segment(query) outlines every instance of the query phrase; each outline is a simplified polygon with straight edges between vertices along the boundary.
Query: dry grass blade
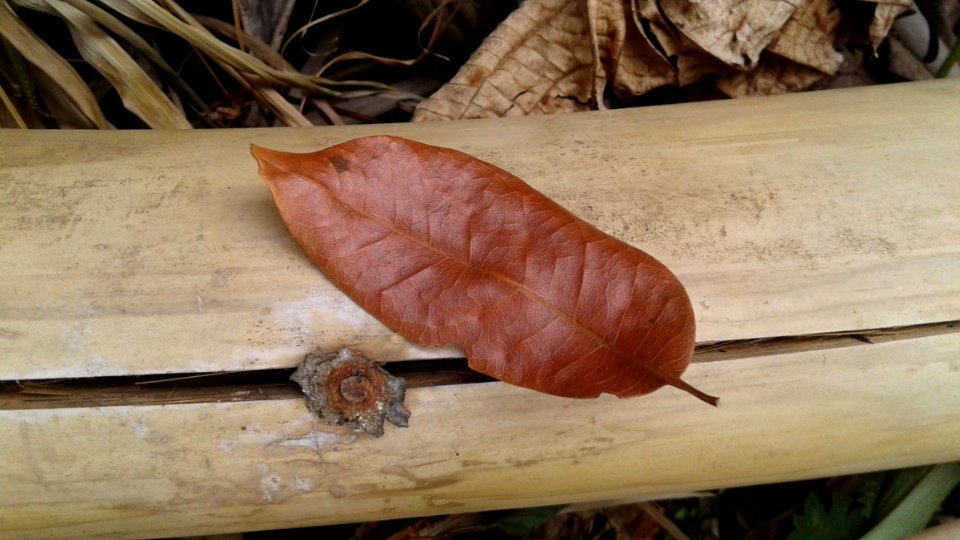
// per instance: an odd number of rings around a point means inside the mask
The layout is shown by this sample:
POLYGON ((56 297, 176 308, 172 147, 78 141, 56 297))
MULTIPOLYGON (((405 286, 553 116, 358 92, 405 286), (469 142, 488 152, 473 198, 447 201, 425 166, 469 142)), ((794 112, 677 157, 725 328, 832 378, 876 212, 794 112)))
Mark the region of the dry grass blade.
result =
POLYGON ((134 7, 126 0, 97 0, 103 5, 110 8, 128 18, 141 24, 157 27, 157 23, 138 9, 134 7))
POLYGON ((2 101, 5 109, 20 129, 27 129, 28 127, 11 100, 1 85, 0 86, 0 101, 2 101))
POLYGON ((242 73, 246 73, 258 79, 274 85, 290 86, 335 97, 348 97, 346 92, 332 89, 335 87, 348 88, 361 88, 368 92, 396 92, 396 89, 386 84, 374 81, 335 80, 276 69, 245 53, 220 41, 193 19, 193 17, 172 0, 163 0, 169 11, 160 7, 151 0, 127 0, 132 4, 147 9, 149 15, 157 17, 157 22, 193 44, 225 66, 230 66, 242 73))
MULTIPOLYGON (((310 126, 314 125, 295 107, 278 92, 271 88, 256 87, 244 80, 234 71, 228 68, 227 71, 236 77, 246 88, 250 89, 260 103, 268 107, 284 125, 296 127, 310 126)), ((279 54, 258 38, 243 31, 239 31, 251 53, 255 54, 278 69, 293 72, 294 68, 287 63, 279 54)), ((235 27, 218 19, 202 16, 194 16, 195 19, 205 27, 224 36, 235 37, 235 27)))
MULTIPOLYGON (((59 129, 81 129, 93 127, 62 88, 58 85, 43 71, 35 70, 32 74, 35 80, 35 90, 38 97, 42 99, 44 113, 50 116, 55 122, 59 129)), ((42 123, 36 122, 28 125, 38 128, 44 127, 42 123)), ((39 102, 34 112, 40 113, 39 102)), ((35 117, 40 115, 35 113, 35 117)))
MULTIPOLYGON (((233 65, 221 63, 221 67, 247 89, 252 92, 258 101, 272 111, 285 125, 293 127, 304 127, 314 125, 305 117, 277 91, 272 88, 256 85, 242 76, 233 65)), ((189 28, 199 31, 198 33, 230 50, 234 51, 242 57, 247 58, 252 62, 267 69, 265 64, 250 55, 229 47, 218 40, 192 16, 171 0, 167 0, 167 4, 184 22, 189 28)), ((273 70, 283 75, 283 71, 273 70)))
POLYGON ((239 49, 243 51, 246 51, 244 36, 244 31, 241 24, 240 9, 237 0, 231 0, 236 37, 239 49))
POLYGON ((110 127, 102 112, 96 99, 81 77, 66 61, 22 23, 5 0, 0 0, 0 34, 32 64, 49 76, 65 93, 89 122, 89 127, 96 127, 106 129, 110 127))
POLYGON ((328 101, 316 98, 312 98, 311 101, 329 120, 332 125, 345 125, 347 124, 328 101))
POLYGON ((421 53, 415 58, 405 60, 380 56, 358 51, 352 51, 341 54, 325 63, 315 75, 321 76, 332 66, 342 61, 363 59, 375 61, 388 66, 412 66, 421 62, 429 56, 433 48, 444 29, 450 22, 452 18, 452 11, 445 19, 441 16, 449 2, 444 1, 424 20, 420 28, 420 32, 436 18, 427 46, 421 48, 421 53))
POLYGON ((35 7, 57 15, 67 23, 78 50, 85 60, 107 79, 120 95, 125 107, 136 115, 152 128, 167 129, 188 129, 192 127, 182 113, 119 44, 102 29, 96 23, 92 18, 76 8, 62 2, 32 1, 26 2, 19 0, 30 7, 35 7))
POLYGON ((295 107, 278 92, 271 88, 251 88, 261 103, 266 103, 286 126, 295 127, 308 127, 314 125, 295 107))
POLYGON ((206 110, 206 104, 199 96, 162 57, 156 50, 141 37, 121 21, 108 12, 86 0, 66 0, 66 2, 88 15, 101 26, 133 46, 165 73, 182 89, 190 101, 200 110, 206 110))
POLYGON ((321 17, 301 27, 290 36, 283 44, 280 49, 280 53, 283 54, 292 41, 306 33, 312 27, 324 22, 351 12, 361 7, 369 2, 369 0, 360 0, 357 4, 352 7, 341 10, 321 17))
POLYGON ((690 537, 685 534, 682 530, 665 515, 659 506, 651 502, 642 502, 638 504, 639 508, 659 525, 668 532, 671 537, 677 540, 690 540, 690 537))
POLYGON ((198 23, 185 22, 189 16, 180 6, 171 1, 165 2, 170 9, 175 11, 182 19, 150 0, 129 0, 129 4, 138 9, 165 29, 179 36, 222 65, 231 67, 240 73, 252 75, 268 83, 295 87, 335 96, 340 94, 324 86, 328 81, 323 81, 297 73, 285 72, 271 68, 261 61, 219 40, 198 23))
POLYGON ((234 26, 222 20, 212 17, 200 15, 192 16, 206 28, 221 36, 236 40, 238 35, 242 35, 248 53, 253 54, 275 69, 286 71, 296 71, 281 55, 260 39, 244 30, 237 32, 234 26))

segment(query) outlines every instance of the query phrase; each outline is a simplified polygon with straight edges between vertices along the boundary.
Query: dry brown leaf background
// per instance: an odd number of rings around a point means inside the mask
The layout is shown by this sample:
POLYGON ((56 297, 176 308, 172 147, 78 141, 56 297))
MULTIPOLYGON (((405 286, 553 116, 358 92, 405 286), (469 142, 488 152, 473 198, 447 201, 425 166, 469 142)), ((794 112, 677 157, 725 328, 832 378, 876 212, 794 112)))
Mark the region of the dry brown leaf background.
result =
POLYGON ((453 79, 418 107, 414 120, 423 120, 490 117, 588 110, 594 83, 593 60, 586 2, 559 0, 537 0, 524 3, 491 33, 453 79))
MULTIPOLYGON (((711 81, 716 89, 732 97, 801 91, 838 71, 844 58, 835 47, 841 14, 832 0, 720 0, 704 2, 689 0, 527 0, 483 42, 454 78, 418 107, 413 121, 543 114, 603 108, 606 89, 621 97, 637 96, 664 85, 684 86, 703 81, 711 81)), ((910 0, 878 0, 869 33, 874 47, 885 37, 895 17, 910 8, 910 0)))
POLYGON ((872 47, 876 50, 889 32, 896 18, 910 9, 912 4, 911 0, 864 0, 874 2, 877 4, 873 21, 869 29, 869 35, 872 47))

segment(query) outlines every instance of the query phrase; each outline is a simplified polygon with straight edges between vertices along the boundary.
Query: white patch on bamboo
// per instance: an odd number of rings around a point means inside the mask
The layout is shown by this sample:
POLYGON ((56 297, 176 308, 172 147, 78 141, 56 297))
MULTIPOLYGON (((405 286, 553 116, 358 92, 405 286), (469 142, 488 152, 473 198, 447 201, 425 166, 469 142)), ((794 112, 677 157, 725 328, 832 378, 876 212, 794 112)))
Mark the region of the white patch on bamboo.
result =
POLYGON ((308 492, 312 491, 313 487, 313 482, 308 479, 299 477, 295 477, 295 486, 299 491, 308 492))
POLYGON ((263 500, 267 502, 273 502, 273 497, 280 492, 281 478, 277 473, 264 464, 260 464, 257 468, 261 476, 259 485, 263 500))
POLYGON ((139 440, 144 440, 149 436, 150 432, 150 427, 144 419, 138 419, 133 422, 134 433, 135 437, 139 440))

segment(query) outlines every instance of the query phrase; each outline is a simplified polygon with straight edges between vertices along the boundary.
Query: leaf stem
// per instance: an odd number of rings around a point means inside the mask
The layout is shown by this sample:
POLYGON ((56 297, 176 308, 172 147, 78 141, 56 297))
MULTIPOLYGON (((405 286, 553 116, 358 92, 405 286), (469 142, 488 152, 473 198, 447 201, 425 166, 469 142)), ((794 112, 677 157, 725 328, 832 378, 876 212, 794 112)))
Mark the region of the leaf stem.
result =
POLYGON ((698 389, 678 378, 679 379, 672 380, 668 382, 669 385, 692 394, 695 397, 715 407, 719 407, 720 398, 706 393, 698 389))

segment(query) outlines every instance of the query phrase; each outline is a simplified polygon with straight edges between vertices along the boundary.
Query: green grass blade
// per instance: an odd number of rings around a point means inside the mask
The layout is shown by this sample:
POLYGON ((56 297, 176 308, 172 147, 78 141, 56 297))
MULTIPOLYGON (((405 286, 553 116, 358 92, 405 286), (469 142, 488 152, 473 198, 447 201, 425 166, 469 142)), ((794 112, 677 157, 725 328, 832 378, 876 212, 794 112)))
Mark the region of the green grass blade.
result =
POLYGON ((862 540, 896 540, 917 532, 923 529, 941 503, 960 482, 960 462, 953 462, 934 466, 905 497, 893 511, 862 538, 862 540))

